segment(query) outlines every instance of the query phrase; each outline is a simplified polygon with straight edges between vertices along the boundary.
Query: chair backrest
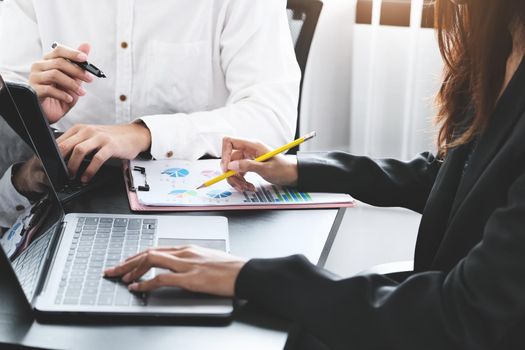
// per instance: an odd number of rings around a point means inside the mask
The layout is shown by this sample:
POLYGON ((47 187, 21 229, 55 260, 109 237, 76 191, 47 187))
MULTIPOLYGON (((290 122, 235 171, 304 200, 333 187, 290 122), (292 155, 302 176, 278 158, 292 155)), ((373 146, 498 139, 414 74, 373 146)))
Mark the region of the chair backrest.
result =
MULTIPOLYGON (((302 76, 300 86, 300 94, 299 99, 297 119, 296 138, 299 138, 300 128, 300 120, 301 109, 300 111, 303 84, 307 63, 312 41, 323 5, 322 0, 287 0, 287 9, 290 28, 295 48, 296 57, 301 70, 302 76)), ((295 149, 288 153, 296 154, 297 149, 295 149)))

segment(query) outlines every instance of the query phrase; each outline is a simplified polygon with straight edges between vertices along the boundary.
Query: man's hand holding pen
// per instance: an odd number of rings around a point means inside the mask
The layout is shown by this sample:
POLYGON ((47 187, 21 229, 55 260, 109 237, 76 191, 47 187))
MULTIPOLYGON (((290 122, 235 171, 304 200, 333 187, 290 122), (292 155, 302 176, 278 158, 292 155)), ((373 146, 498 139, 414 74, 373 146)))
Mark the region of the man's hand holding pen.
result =
POLYGON ((54 123, 61 119, 72 108, 73 108, 81 96, 85 96, 86 92, 82 86, 83 83, 90 83, 94 80, 94 76, 72 62, 86 62, 90 51, 90 44, 81 44, 77 50, 72 49, 58 44, 54 49, 45 55, 41 61, 36 62, 32 65, 29 77, 29 82, 31 86, 36 92, 40 99, 42 107, 47 116, 50 123, 54 123))

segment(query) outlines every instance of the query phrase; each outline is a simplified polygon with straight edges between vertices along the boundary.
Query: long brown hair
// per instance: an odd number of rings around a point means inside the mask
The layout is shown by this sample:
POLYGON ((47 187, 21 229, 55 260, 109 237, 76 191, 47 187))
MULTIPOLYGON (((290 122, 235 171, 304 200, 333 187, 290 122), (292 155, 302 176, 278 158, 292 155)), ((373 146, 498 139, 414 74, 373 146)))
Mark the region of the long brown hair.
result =
POLYGON ((490 118, 495 107, 504 82, 507 60, 512 51, 512 37, 510 25, 516 21, 522 23, 525 16, 525 0, 468 0, 462 5, 453 4, 450 0, 435 0, 435 22, 440 50, 445 63, 443 83, 437 97, 438 113, 436 120, 440 128, 438 136, 438 145, 441 155, 445 155, 448 149, 467 143, 483 130, 490 118))

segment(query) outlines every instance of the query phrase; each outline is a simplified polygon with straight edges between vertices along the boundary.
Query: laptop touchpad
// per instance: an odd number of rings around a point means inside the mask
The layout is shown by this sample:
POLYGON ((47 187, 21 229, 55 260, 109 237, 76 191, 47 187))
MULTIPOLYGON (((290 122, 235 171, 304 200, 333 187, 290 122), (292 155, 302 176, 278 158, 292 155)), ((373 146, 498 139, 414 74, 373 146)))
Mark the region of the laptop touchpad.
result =
POLYGON ((194 245, 217 250, 226 251, 226 240, 220 239, 215 240, 209 239, 189 239, 167 238, 158 238, 158 246, 168 247, 183 246, 190 245, 194 245))

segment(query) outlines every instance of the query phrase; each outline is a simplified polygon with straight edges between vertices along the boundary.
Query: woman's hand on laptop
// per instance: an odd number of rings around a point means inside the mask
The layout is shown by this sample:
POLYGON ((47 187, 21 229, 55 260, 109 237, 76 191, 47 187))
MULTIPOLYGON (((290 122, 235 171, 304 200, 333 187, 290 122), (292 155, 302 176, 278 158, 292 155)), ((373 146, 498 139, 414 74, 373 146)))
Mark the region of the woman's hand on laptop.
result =
POLYGON ((295 186, 298 180, 297 159, 294 157, 279 155, 265 162, 257 162, 252 160, 271 151, 269 147, 262 143, 248 140, 225 137, 223 141, 221 167, 224 173, 230 170, 235 170, 238 174, 227 179, 229 184, 239 191, 255 191, 255 186, 245 180, 244 175, 248 172, 254 172, 258 174, 267 181, 274 184, 286 186, 295 186))
POLYGON ((32 65, 29 77, 29 82, 31 86, 36 92, 40 100, 43 109, 47 116, 50 123, 54 123, 61 119, 77 102, 80 97, 85 95, 86 93, 82 86, 83 81, 89 83, 95 79, 92 75, 69 61, 83 62, 87 61, 90 49, 89 44, 83 44, 76 50, 60 45, 45 55, 41 61, 36 62, 32 65))
POLYGON ((121 277, 123 282, 130 283, 128 287, 131 292, 147 292, 163 287, 176 287, 191 291, 229 297, 234 297, 235 282, 246 260, 234 257, 221 251, 194 246, 157 248, 148 250, 131 257, 116 267, 108 269, 104 272, 107 278, 121 277), (137 281, 152 268, 162 268, 172 272, 162 273, 151 279, 143 281, 137 281))
POLYGON ((92 159, 89 165, 81 176, 81 181, 86 183, 89 182, 107 160, 111 158, 128 159, 135 159, 140 153, 148 150, 151 144, 151 135, 149 129, 141 122, 121 125, 75 125, 57 139, 58 144, 63 156, 69 158, 67 166, 72 177, 76 177, 83 160, 90 154, 94 154, 92 159))

